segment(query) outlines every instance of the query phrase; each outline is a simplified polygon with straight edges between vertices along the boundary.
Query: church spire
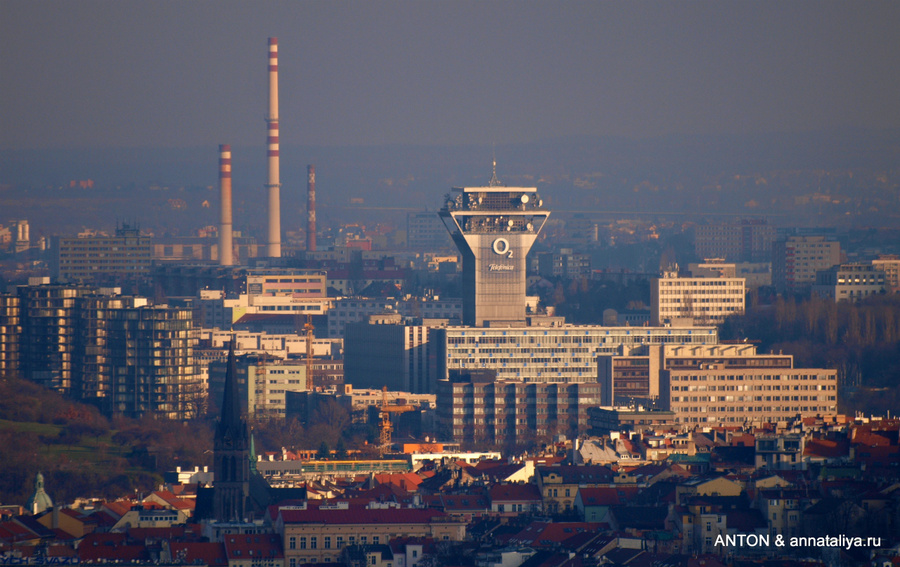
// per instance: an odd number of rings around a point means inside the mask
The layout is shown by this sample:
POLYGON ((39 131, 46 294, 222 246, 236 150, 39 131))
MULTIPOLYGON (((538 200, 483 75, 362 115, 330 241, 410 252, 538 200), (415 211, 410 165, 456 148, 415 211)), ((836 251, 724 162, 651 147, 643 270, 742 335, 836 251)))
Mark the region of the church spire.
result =
POLYGON ((32 514, 38 514, 53 507, 53 503, 51 499, 44 489, 44 478, 41 472, 38 472, 35 477, 35 491, 27 503, 26 506, 32 514))
POLYGON ((235 358, 235 340, 233 336, 229 349, 224 392, 222 399, 220 419, 217 426, 214 447, 214 491, 213 512, 215 520, 226 522, 241 522, 247 518, 250 474, 250 444, 247 420, 242 416, 235 358))
POLYGON ((229 349, 223 398, 219 423, 217 430, 217 437, 223 439, 229 439, 233 441, 246 438, 246 423, 242 418, 234 349, 234 338, 232 338, 229 349))

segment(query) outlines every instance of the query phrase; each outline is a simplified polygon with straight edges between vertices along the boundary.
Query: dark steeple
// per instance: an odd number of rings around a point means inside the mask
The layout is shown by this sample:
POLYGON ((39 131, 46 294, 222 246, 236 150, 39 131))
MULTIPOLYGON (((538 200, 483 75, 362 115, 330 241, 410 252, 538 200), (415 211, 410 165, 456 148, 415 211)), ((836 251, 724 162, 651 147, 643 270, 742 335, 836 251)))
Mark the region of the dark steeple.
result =
POLYGON ((246 520, 248 513, 248 500, 250 489, 250 447, 248 425, 241 413, 240 397, 234 351, 233 337, 229 350, 224 393, 220 418, 217 426, 214 447, 214 517, 219 522, 240 522, 246 520))
POLYGON ((221 415, 217 426, 216 441, 228 439, 234 441, 242 440, 246 442, 248 435, 246 420, 241 416, 240 392, 238 385, 234 348, 234 340, 231 341, 229 350, 223 399, 221 407, 221 415))

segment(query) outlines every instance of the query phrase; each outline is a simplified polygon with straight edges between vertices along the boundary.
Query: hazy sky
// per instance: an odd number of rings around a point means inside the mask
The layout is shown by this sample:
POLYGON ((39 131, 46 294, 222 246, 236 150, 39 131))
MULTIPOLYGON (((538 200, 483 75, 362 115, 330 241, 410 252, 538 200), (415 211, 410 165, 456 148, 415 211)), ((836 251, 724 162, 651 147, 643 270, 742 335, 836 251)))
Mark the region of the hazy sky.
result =
POLYGON ((281 143, 310 145, 441 144, 503 144, 574 135, 654 136, 663 134, 724 133, 900 127, 900 1, 530 1, 228 1, 70 1, 0 0, 0 148, 177 147, 220 144, 262 145, 265 139, 267 36, 279 37, 281 143))

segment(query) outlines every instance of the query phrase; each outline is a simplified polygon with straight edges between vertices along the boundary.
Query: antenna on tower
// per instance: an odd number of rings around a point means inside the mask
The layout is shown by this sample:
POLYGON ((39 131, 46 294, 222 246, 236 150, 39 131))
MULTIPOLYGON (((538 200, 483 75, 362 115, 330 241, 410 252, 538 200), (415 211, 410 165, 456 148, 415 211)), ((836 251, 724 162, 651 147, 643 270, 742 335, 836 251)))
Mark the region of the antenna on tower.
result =
POLYGON ((492 144, 492 177, 489 183, 489 186, 494 187, 502 185, 498 179, 496 173, 496 163, 497 165, 495 154, 495 144, 492 144))

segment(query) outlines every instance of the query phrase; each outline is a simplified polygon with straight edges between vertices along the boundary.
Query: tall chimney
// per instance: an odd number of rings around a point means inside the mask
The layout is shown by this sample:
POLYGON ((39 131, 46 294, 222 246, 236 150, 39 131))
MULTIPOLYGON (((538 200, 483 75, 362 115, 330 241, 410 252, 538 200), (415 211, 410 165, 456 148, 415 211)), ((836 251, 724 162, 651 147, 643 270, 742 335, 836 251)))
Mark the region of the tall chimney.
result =
POLYGON ((268 257, 275 258, 281 257, 280 216, 280 189, 279 156, 278 94, 278 67, 277 38, 269 38, 268 42, 269 100, 268 115, 266 119, 268 126, 267 148, 268 164, 268 180, 267 184, 268 192, 268 257))
POLYGON ((219 245, 219 265, 224 266, 233 266, 232 201, 231 145, 219 145, 219 166, 220 206, 219 245))
POLYGON ((307 236, 307 251, 312 252, 316 251, 316 236, 315 185, 315 165, 308 165, 308 190, 307 209, 308 213, 307 236))

